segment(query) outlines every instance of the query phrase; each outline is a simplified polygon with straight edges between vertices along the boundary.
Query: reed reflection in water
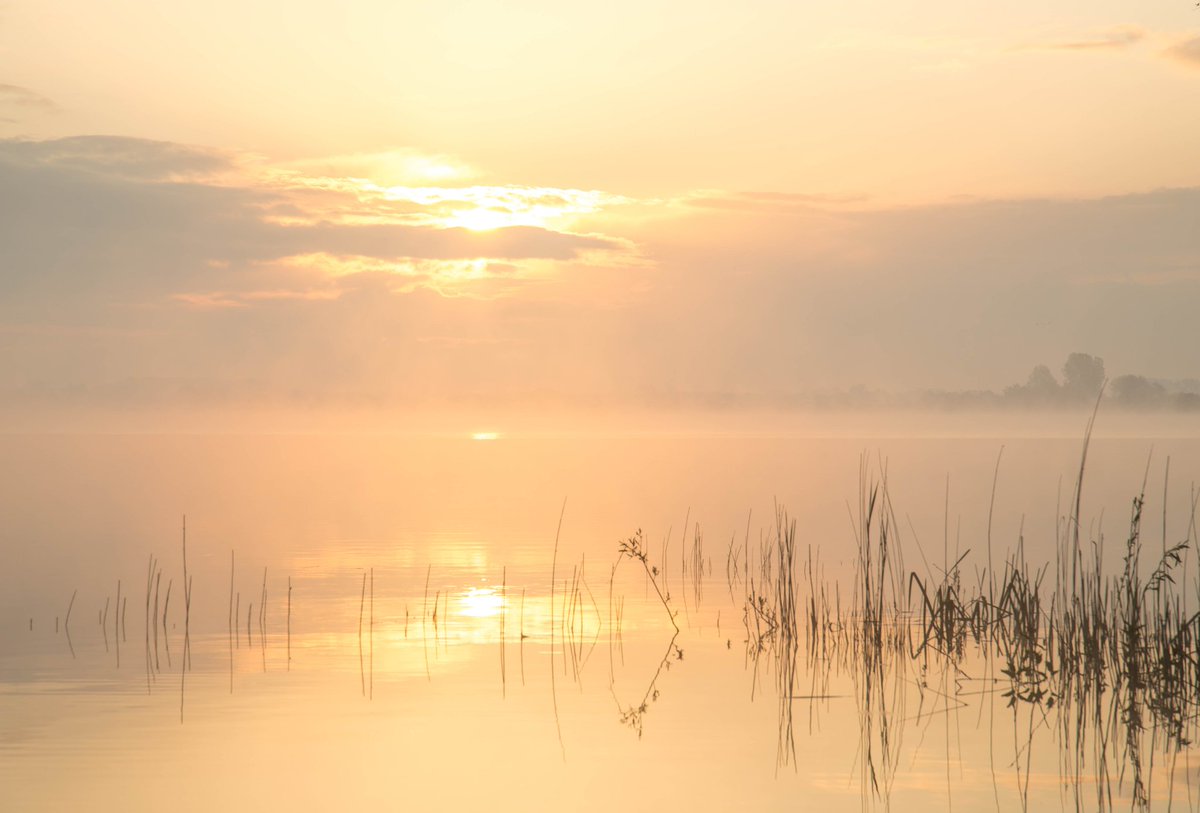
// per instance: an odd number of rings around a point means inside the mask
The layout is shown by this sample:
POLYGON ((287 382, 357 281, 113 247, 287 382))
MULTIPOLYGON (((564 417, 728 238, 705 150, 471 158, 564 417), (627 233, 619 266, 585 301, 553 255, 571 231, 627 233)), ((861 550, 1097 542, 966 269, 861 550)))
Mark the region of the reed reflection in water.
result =
MULTIPOLYGON (((68 741, 111 768, 94 744, 109 741, 113 761, 148 748, 177 754, 194 739, 200 769, 227 762, 233 730, 252 730, 257 745, 344 765, 378 766, 384 745, 427 776, 415 781, 414 797, 436 802, 440 762, 466 765, 508 788, 543 775, 543 795, 523 798, 534 806, 618 766, 638 779, 628 792, 607 788, 581 808, 606 809, 617 799, 631 805, 669 789, 696 809, 727 809, 739 799, 760 809, 817 799, 828 807, 928 808, 930 792, 955 809, 1039 809, 1062 802, 1077 810, 1197 808, 1190 755, 1200 706, 1195 573, 1189 570, 1197 495, 1188 493, 1189 514, 1170 520, 1179 533, 1148 541, 1149 487, 1131 498, 1129 520, 1112 549, 1079 512, 1086 465, 1081 466, 1048 561, 1029 561, 1024 530, 1007 553, 995 556, 991 531, 966 541, 946 517, 940 560, 896 505, 885 461, 863 457, 854 504, 852 575, 826 563, 830 548, 804 542, 804 527, 780 503, 767 524, 748 516, 743 530, 728 535, 709 532, 688 511, 683 527, 559 551, 570 536, 570 512, 546 533, 545 558, 479 567, 470 556, 453 565, 366 555, 340 572, 255 562, 253 554, 229 551, 229 597, 219 579, 196 580, 188 561, 198 542, 185 530, 177 555, 150 556, 145 574, 143 701, 129 700, 138 680, 121 659, 128 578, 116 582, 117 612, 106 595, 98 604, 96 636, 79 627, 76 603, 101 587, 84 583, 63 597, 60 627, 40 622, 8 639, 0 673, 7 728, 0 767, 19 809, 68 805, 73 791, 36 779, 65 765, 68 741), (192 624, 192 598, 211 603, 229 601, 224 634, 192 624), (128 724, 138 737, 114 736, 128 724)), ((258 781, 300 809, 317 809, 329 795, 280 790, 284 770, 275 763, 258 781)), ((197 792, 193 810, 231 801, 210 783, 197 792)), ((369 807, 385 789, 369 779, 350 797, 369 807)), ((202 538, 201 558, 225 560, 223 550, 202 538)), ((458 804, 474 791, 440 785, 458 804)), ((149 809, 151 795, 138 792, 135 808, 149 809)), ((100 787, 90 768, 86 788, 100 787)))

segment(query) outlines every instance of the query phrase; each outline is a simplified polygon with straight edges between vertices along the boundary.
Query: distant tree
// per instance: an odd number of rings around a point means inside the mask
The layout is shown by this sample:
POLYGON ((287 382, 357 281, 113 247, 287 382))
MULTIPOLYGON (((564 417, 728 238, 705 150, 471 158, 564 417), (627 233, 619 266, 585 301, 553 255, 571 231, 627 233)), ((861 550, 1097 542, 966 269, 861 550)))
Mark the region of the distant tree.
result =
POLYGON ((1045 365, 1037 365, 1031 371, 1024 385, 1012 385, 1004 390, 1004 398, 1010 401, 1030 405, 1046 405, 1054 403, 1060 398, 1061 388, 1050 369, 1045 365))
POLYGON ((1139 375, 1122 375, 1112 381, 1112 395, 1115 402, 1123 406, 1132 407, 1147 407, 1163 405, 1167 399, 1167 391, 1162 385, 1139 375))
POLYGON ((1050 399, 1056 396, 1060 389, 1060 385, 1046 365, 1037 365, 1032 370, 1024 387, 1032 394, 1050 399))
POLYGON ((1069 401, 1087 401, 1095 398, 1103 387, 1105 379, 1104 363, 1102 359, 1085 353, 1072 353, 1067 359, 1062 370, 1064 379, 1062 388, 1063 394, 1069 401))
POLYGON ((1169 395, 1169 405, 1176 409, 1191 411, 1200 411, 1200 394, 1192 392, 1179 392, 1169 395))

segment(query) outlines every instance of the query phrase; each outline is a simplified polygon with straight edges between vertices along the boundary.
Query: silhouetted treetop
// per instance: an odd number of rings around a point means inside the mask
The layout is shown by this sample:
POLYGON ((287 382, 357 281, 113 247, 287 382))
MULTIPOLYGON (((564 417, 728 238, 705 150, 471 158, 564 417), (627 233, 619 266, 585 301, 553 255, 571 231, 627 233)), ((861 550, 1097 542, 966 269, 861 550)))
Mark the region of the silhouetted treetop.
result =
POLYGON ((1105 371, 1103 359, 1088 354, 1075 352, 1069 355, 1063 367, 1063 394, 1068 400, 1081 402, 1095 399, 1105 384, 1105 371))

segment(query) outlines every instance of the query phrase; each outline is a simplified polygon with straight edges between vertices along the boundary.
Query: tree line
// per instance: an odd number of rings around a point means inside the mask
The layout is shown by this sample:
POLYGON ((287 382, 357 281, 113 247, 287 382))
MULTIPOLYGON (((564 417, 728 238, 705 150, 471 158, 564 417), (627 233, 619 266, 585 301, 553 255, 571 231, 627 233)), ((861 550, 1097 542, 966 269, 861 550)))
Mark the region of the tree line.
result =
POLYGON ((1003 402, 1031 406, 1077 405, 1094 401, 1104 388, 1106 400, 1120 406, 1132 408, 1166 408, 1200 410, 1200 393, 1171 390, 1162 383, 1140 375, 1124 374, 1108 380, 1103 359, 1089 354, 1076 352, 1069 355, 1061 370, 1061 380, 1044 364, 1035 365, 1024 384, 1014 384, 1005 388, 1000 397, 1003 402))

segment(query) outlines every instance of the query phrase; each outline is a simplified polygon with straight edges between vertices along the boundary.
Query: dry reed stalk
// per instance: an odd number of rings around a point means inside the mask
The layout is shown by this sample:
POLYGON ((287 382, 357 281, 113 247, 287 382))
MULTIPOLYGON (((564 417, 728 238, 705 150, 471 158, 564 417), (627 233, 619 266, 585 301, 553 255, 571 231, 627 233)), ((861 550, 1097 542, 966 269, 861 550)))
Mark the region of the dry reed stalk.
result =
MULTIPOLYGON (((191 668, 190 633, 190 613, 192 578, 188 573, 187 558, 187 537, 186 514, 182 520, 182 557, 184 601, 184 619, 183 668, 185 672, 191 668)), ((182 718, 182 698, 181 700, 181 720, 182 718)))
POLYGON ((260 594, 260 610, 258 620, 260 635, 260 641, 264 641, 266 634, 266 619, 268 593, 267 592, 267 569, 265 566, 260 594))
POLYGON ((373 597, 374 593, 373 588, 374 581, 373 566, 370 570, 370 590, 369 623, 368 633, 369 645, 369 699, 373 699, 373 641, 374 619, 374 601, 373 597))
POLYGON ((556 676, 553 662, 554 656, 554 594, 556 579, 556 572, 557 556, 561 533, 563 517, 565 516, 566 498, 564 498, 556 531, 552 559, 552 565, 550 585, 550 609, 549 613, 550 623, 550 645, 549 654, 553 710, 555 719, 556 731, 563 760, 566 761, 565 746, 562 733, 557 701, 556 686, 556 676))
POLYGON ((234 599, 235 577, 235 551, 231 548, 231 571, 227 623, 227 632, 229 652, 230 676, 230 694, 233 694, 234 681, 235 618, 234 599))
POLYGON ((367 581, 367 575, 365 571, 363 575, 362 589, 360 597, 360 608, 358 628, 358 644, 360 667, 360 676, 361 692, 364 697, 367 696, 364 667, 362 638, 363 620, 367 581))
POLYGON ((502 569, 501 602, 500 625, 500 659, 502 682, 502 698, 506 696, 506 674, 505 651, 506 596, 506 564, 502 569))
POLYGON ((153 621, 155 668, 156 671, 160 671, 158 652, 159 628, 158 624, 159 608, 159 594, 162 571, 159 567, 154 579, 154 617, 153 621))
POLYGON ((428 614, 428 594, 431 571, 431 563, 427 567, 427 574, 424 589, 422 620, 422 640, 423 652, 427 681, 431 681, 431 676, 429 667, 428 650, 427 622, 428 614))
POLYGON ((523 622, 526 588, 522 587, 519 621, 519 639, 520 667, 522 686, 525 686, 524 660, 523 655, 524 641, 527 636, 524 632, 523 622))
POLYGON ((165 639, 168 627, 167 624, 167 619, 173 579, 169 579, 168 588, 164 598, 161 620, 161 626, 165 639))

